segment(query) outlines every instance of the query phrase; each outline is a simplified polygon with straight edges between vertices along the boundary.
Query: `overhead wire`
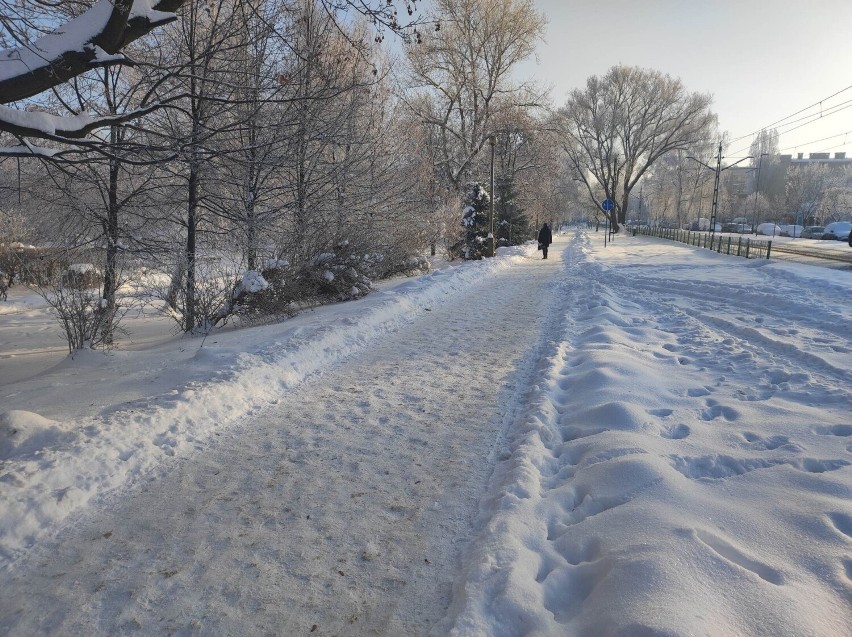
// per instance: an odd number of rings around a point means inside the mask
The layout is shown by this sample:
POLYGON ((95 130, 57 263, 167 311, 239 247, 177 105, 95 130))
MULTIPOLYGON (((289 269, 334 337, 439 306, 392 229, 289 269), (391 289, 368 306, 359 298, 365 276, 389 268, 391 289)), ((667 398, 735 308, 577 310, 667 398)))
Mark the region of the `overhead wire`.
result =
MULTIPOLYGON (((812 104, 770 124, 750 134, 729 140, 729 144, 754 136, 767 129, 780 125, 781 130, 777 130, 778 136, 781 136, 852 107, 852 99, 847 100, 827 107, 823 106, 825 102, 851 89, 852 84, 812 104), (791 119, 800 114, 819 106, 819 112, 811 113, 797 119, 791 119)), ((727 156, 739 157, 741 153, 748 152, 751 148, 751 142, 749 145, 738 149, 732 153, 727 156)), ((787 149, 808 145, 815 142, 808 142, 789 146, 787 149)), ((844 135, 841 133, 836 136, 844 135)))
POLYGON ((827 97, 823 98, 812 104, 795 112, 790 115, 765 126, 749 134, 729 140, 731 144, 744 139, 752 137, 763 130, 774 127, 789 119, 796 116, 817 106, 821 107, 824 102, 851 89, 852 89, 852 85, 838 91, 827 97))
MULTIPOLYGON (((801 118, 789 123, 798 125, 782 130, 777 131, 780 138, 784 134, 791 132, 815 122, 822 118, 830 116, 848 109, 852 107, 852 100, 832 107, 833 110, 826 111, 822 116, 812 116, 809 118, 801 118), (804 120, 809 120, 801 123, 804 120)), ((750 150, 751 145, 742 147, 732 153, 736 156, 740 156, 737 154, 750 150)), ((789 148, 794 148, 800 146, 804 146, 815 142, 809 142, 805 143, 801 143, 790 146, 789 148)), ((838 136, 844 134, 839 132, 838 136)))

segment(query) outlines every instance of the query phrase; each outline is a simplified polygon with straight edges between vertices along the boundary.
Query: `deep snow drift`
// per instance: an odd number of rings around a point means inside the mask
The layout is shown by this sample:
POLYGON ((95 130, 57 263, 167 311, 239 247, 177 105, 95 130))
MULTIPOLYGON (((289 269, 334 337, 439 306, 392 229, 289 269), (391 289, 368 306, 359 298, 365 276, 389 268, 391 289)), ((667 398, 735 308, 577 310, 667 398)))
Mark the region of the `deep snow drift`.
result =
POLYGON ((604 249, 600 234, 559 237, 545 262, 531 248, 394 284, 362 301, 326 308, 284 324, 218 335, 205 344, 179 340, 147 350, 81 357, 31 379, 0 386, 0 629, 9 634, 224 633, 506 635, 845 635, 852 633, 852 422, 851 409, 852 273, 730 257, 649 238, 620 238, 604 249))

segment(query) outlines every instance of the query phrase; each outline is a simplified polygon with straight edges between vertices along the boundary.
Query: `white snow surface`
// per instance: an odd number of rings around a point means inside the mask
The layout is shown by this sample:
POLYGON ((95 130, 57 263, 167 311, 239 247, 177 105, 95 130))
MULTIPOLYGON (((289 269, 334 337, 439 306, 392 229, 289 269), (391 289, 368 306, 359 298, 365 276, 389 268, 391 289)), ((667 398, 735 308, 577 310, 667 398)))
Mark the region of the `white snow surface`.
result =
MULTIPOLYGON (((841 636, 852 634, 852 342, 852 272, 771 261, 749 261, 647 237, 620 237, 604 248, 601 234, 556 235, 547 261, 530 244, 484 261, 446 267, 426 276, 387 283, 363 299, 310 312, 280 324, 218 333, 206 339, 164 338, 151 328, 111 355, 85 351, 50 368, 44 360, 61 355, 62 342, 48 331, 40 304, 14 287, 0 314, 0 635, 228 634, 402 635, 841 636)), ((144 314, 138 326, 159 320, 144 314)))

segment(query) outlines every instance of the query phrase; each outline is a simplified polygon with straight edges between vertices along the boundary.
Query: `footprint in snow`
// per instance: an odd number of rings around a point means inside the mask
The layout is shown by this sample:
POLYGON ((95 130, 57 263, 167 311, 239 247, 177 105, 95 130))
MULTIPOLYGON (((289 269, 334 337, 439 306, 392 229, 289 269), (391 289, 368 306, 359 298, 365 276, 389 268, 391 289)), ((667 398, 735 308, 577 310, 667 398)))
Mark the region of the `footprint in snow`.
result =
POLYGON ((661 433, 662 437, 670 439, 678 440, 687 438, 691 432, 690 428, 685 424, 678 424, 678 425, 666 428, 661 433))
POLYGON ((648 415, 656 416, 662 418, 668 417, 673 413, 673 409, 668 409, 662 408, 664 409, 655 409, 647 410, 648 415))
POLYGON ((701 413, 701 419, 707 422, 721 418, 732 423, 740 418, 740 412, 733 408, 722 405, 712 405, 701 413))
POLYGON ((743 445, 753 449, 764 450, 773 450, 780 449, 785 451, 798 452, 803 452, 802 447, 790 441, 788 437, 783 435, 776 435, 768 438, 764 438, 757 434, 750 432, 743 432, 742 436, 749 445, 743 445))
POLYGON ((672 466, 687 478, 694 480, 722 480, 743 475, 755 470, 769 468, 785 462, 779 459, 749 458, 736 458, 726 455, 711 455, 692 457, 675 455, 671 455, 672 466))
POLYGON ((847 579, 852 580, 852 559, 843 559, 842 561, 847 579))
POLYGON ((693 531, 693 536, 724 560, 753 573, 765 581, 779 586, 784 584, 784 576, 782 572, 748 555, 742 550, 727 540, 704 530, 697 529, 693 531))
POLYGON ((842 513, 835 512, 827 514, 827 515, 832 527, 841 534, 851 539, 852 539, 852 516, 842 513))
POLYGON ((852 425, 844 425, 822 426, 814 428, 813 432, 822 435, 829 435, 841 437, 847 437, 852 436, 852 425))
POLYGON ((692 397, 701 397, 710 395, 712 392, 705 387, 701 387, 699 388, 693 388, 687 390, 687 396, 692 397))

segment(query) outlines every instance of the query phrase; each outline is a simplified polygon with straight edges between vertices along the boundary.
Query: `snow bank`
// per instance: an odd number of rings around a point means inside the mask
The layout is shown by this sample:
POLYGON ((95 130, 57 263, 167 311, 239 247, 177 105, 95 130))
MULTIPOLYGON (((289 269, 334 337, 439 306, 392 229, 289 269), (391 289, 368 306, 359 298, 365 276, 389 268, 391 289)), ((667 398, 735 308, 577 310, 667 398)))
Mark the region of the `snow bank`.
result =
POLYGON ((483 530, 469 553, 447 622, 435 628, 433 635, 496 637, 526 635, 852 635, 850 564, 852 460, 848 366, 834 365, 837 347, 849 363, 849 308, 840 316, 831 294, 791 301, 788 293, 803 281, 779 279, 773 265, 745 269, 720 255, 700 256, 695 250, 624 238, 602 253, 578 237, 566 257, 562 338, 552 346, 526 412, 510 429, 483 508, 483 530), (699 265, 685 265, 696 258, 705 260, 702 279, 693 279, 699 265))

